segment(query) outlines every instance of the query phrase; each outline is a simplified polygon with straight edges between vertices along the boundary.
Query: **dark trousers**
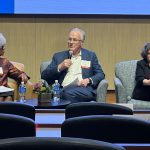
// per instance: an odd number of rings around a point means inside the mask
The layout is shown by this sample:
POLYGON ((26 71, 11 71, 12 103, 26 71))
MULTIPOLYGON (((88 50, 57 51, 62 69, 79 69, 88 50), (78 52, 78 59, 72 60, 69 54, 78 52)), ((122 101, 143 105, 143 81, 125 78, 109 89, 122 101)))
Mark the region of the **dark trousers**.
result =
POLYGON ((61 91, 61 98, 64 100, 70 100, 71 102, 72 103, 83 102, 96 101, 96 95, 93 89, 89 86, 85 87, 77 86, 68 86, 70 87, 63 88, 61 91))

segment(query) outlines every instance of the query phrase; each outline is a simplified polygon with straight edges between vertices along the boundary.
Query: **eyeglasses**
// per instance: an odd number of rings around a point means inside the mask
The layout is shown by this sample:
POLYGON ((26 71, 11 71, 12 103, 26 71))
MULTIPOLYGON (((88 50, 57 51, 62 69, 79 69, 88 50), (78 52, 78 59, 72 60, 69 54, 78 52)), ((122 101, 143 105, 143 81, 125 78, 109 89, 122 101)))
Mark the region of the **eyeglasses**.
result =
POLYGON ((69 38, 68 41, 68 42, 77 43, 80 41, 83 41, 78 39, 73 38, 69 38))
POLYGON ((3 46, 1 47, 0 48, 2 50, 6 49, 5 48, 5 46, 3 46))

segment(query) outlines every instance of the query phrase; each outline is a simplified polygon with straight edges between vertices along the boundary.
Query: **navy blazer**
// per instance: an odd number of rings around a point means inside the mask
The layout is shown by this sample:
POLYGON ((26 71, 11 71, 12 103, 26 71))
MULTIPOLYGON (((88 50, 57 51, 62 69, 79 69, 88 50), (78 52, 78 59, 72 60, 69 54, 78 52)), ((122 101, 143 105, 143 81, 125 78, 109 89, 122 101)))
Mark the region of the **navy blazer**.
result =
MULTIPOLYGON (((94 52, 81 48, 81 60, 86 60, 91 62, 91 64, 90 68, 82 68, 82 77, 83 79, 88 78, 92 78, 93 82, 93 88, 97 88, 97 86, 101 80, 103 80, 105 77, 105 75, 98 61, 96 54, 94 52)), ((42 72, 41 77, 42 79, 46 80, 49 84, 53 84, 55 80, 59 80, 58 81, 61 85, 67 73, 68 68, 60 72, 58 72, 58 65, 66 59, 68 59, 70 57, 69 50, 67 50, 65 51, 59 52, 54 54, 51 64, 42 72)))

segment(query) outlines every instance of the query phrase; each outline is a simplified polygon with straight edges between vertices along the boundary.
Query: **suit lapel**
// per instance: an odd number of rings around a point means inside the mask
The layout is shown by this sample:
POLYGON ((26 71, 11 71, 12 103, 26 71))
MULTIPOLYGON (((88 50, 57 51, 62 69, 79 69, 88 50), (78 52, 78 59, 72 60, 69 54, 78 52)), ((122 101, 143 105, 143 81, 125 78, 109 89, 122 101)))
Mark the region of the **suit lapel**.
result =
MULTIPOLYGON (((82 48, 81 49, 81 61, 84 60, 88 59, 87 58, 86 55, 87 55, 85 50, 82 48)), ((85 69, 81 68, 82 72, 82 77, 84 80, 85 69)))
MULTIPOLYGON (((70 57, 69 50, 68 50, 66 51, 65 51, 63 56, 63 60, 68 59, 70 57)), ((68 69, 65 69, 63 75, 63 79, 65 77, 68 71, 68 69)))
POLYGON ((81 49, 81 60, 86 60, 86 53, 84 49, 82 47, 81 49))

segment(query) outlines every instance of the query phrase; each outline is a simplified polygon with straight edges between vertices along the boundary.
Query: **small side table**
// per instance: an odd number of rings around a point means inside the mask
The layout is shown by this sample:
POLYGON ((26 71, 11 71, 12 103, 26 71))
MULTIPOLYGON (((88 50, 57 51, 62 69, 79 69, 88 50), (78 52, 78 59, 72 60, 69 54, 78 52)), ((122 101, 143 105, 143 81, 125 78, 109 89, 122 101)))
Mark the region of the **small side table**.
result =
POLYGON ((52 101, 48 102, 38 103, 38 99, 34 98, 35 99, 30 99, 26 100, 26 102, 24 103, 29 104, 35 107, 35 109, 66 109, 64 108, 72 102, 68 100, 60 100, 60 102, 58 103, 53 103, 52 101))

